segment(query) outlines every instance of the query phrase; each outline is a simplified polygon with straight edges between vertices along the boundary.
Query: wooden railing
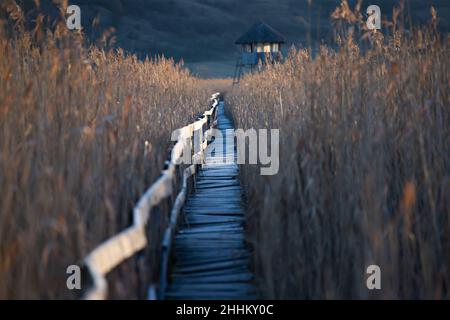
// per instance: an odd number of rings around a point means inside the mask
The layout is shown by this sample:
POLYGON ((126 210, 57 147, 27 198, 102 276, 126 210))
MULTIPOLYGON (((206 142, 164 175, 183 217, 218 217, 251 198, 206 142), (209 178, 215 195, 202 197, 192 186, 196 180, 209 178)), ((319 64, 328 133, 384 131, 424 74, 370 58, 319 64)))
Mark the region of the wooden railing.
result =
POLYGON ((93 300, 107 299, 108 285, 105 277, 114 268, 147 246, 146 228, 151 210, 160 204, 162 200, 170 196, 174 193, 173 187, 176 168, 180 163, 181 159, 188 156, 182 152, 189 147, 193 152, 189 155, 190 165, 184 170, 181 190, 178 194, 171 210, 171 215, 168 227, 163 238, 162 250, 160 294, 164 292, 167 274, 167 268, 169 257, 169 250, 176 225, 178 215, 184 203, 188 190, 188 179, 196 173, 196 164, 203 162, 203 153, 206 148, 211 128, 215 120, 220 93, 215 93, 212 97, 212 107, 201 116, 197 121, 177 130, 176 134, 178 138, 171 151, 169 159, 160 177, 142 196, 133 210, 133 224, 129 227, 98 246, 84 259, 84 263, 92 279, 92 287, 84 294, 84 299, 93 300))

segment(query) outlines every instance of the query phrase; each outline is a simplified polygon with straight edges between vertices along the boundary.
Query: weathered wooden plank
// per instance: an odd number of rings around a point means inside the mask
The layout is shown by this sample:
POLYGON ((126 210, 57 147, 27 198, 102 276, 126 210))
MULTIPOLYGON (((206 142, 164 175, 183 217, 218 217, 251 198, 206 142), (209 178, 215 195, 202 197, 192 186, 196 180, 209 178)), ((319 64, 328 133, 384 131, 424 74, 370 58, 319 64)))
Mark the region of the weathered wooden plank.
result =
POLYGON ((212 253, 205 250, 201 250, 193 249, 186 248, 186 250, 182 249, 178 250, 174 250, 177 257, 178 261, 182 261, 186 258, 201 259, 215 259, 224 258, 235 259, 241 257, 245 257, 249 255, 248 251, 242 248, 234 249, 235 250, 229 249, 216 250, 212 253))
POLYGON ((241 200, 238 198, 233 197, 235 198, 226 199, 227 197, 234 196, 238 193, 234 192, 229 192, 225 191, 225 192, 221 190, 223 195, 224 195, 225 199, 209 199, 208 196, 203 195, 199 194, 190 198, 187 202, 187 206, 193 204, 197 205, 201 204, 201 205, 205 204, 206 207, 214 207, 218 204, 224 203, 225 205, 229 204, 230 206, 234 206, 237 204, 241 204, 241 200))
POLYGON ((198 234, 180 234, 176 236, 176 240, 180 243, 184 243, 188 241, 199 241, 218 242, 233 242, 244 241, 245 239, 244 235, 240 232, 236 233, 232 233, 228 232, 226 234, 221 232, 216 232, 214 233, 210 233, 206 234, 202 233, 198 234))
POLYGON ((232 260, 243 259, 250 259, 250 253, 243 253, 240 255, 224 255, 220 256, 216 255, 212 256, 206 255, 198 256, 194 256, 193 254, 185 256, 187 259, 180 259, 177 263, 177 268, 181 268, 193 266, 201 264, 208 264, 224 262, 232 260))
POLYGON ((242 225, 244 219, 243 215, 233 215, 235 214, 229 215, 224 214, 218 215, 205 215, 203 214, 200 216, 192 213, 186 216, 184 222, 186 223, 182 227, 182 229, 185 228, 191 229, 189 228, 206 227, 210 227, 214 226, 215 227, 226 226, 233 223, 238 223, 242 225), (205 225, 189 225, 189 222, 195 222, 193 221, 204 222, 209 222, 205 225))
POLYGON ((212 195, 217 194, 218 191, 223 192, 228 191, 232 191, 241 193, 242 191, 241 187, 239 186, 235 186, 233 187, 221 187, 220 190, 206 190, 208 189, 200 190, 196 190, 196 194, 198 195, 202 195, 207 194, 212 195))
MULTIPOLYGON (((192 248, 186 247, 185 250, 181 247, 173 252, 176 252, 177 258, 182 257, 207 258, 211 257, 211 258, 234 257, 232 258, 244 257, 248 255, 249 251, 242 247, 233 249, 227 248, 221 250, 217 250, 211 253, 205 250, 199 250, 192 248)), ((177 260, 181 262, 181 259, 177 260)))
POLYGON ((239 294, 243 294, 254 293, 254 287, 249 284, 241 282, 231 283, 199 283, 196 282, 192 283, 176 283, 171 287, 171 291, 177 292, 182 293, 180 292, 186 291, 191 292, 189 291, 210 292, 212 293, 217 292, 231 292, 239 294))
MULTIPOLYGON (((206 206, 205 208, 199 209, 194 208, 196 207, 195 202, 190 202, 186 208, 185 213, 193 215, 198 214, 215 214, 213 213, 221 214, 219 213, 226 214, 235 214, 240 213, 238 214, 243 214, 243 210, 239 203, 231 204, 232 205, 227 205, 222 202, 214 202, 215 206, 206 206)), ((201 206, 202 201, 197 202, 197 206, 201 206)))
POLYGON ((175 249, 182 249, 182 247, 195 248, 198 250, 217 250, 235 248, 233 249, 238 249, 242 248, 242 242, 238 240, 237 241, 229 240, 231 241, 224 240, 218 241, 220 240, 214 240, 208 241, 209 243, 204 242, 200 243, 199 242, 198 240, 194 240, 190 241, 188 240, 184 240, 186 241, 180 241, 178 242, 174 245, 175 249))
MULTIPOLYGON (((213 223, 208 225, 190 226, 182 226, 186 229, 196 229, 207 228, 211 228, 228 227, 237 225, 241 225, 240 221, 234 221, 230 222, 218 223, 213 223)), ((182 231, 183 229, 179 230, 182 231)))
POLYGON ((237 260, 228 261, 213 263, 209 263, 192 266, 188 267, 184 267, 176 268, 176 272, 188 274, 194 272, 213 270, 221 270, 234 267, 243 266, 247 266, 249 262, 248 259, 235 259, 237 260))
POLYGON ((226 269, 214 270, 201 271, 193 272, 189 274, 182 273, 178 273, 175 269, 172 275, 172 277, 175 281, 181 277, 198 277, 217 276, 219 277, 224 275, 237 274, 249 273, 249 270, 247 266, 239 266, 230 268, 226 269))
POLYGON ((206 226, 207 225, 215 225, 218 223, 238 222, 243 222, 243 220, 245 219, 236 217, 236 218, 223 217, 221 220, 217 220, 214 222, 208 221, 210 220, 191 218, 192 219, 187 219, 184 224, 183 227, 189 227, 202 225, 206 226))
POLYGON ((236 232, 243 232, 244 228, 238 224, 233 225, 235 226, 212 226, 208 227, 192 228, 187 228, 179 231, 179 234, 195 234, 201 233, 222 232, 231 232, 229 231, 236 232))
POLYGON ((207 276, 184 276, 177 279, 177 282, 182 284, 197 283, 201 284, 206 283, 212 283, 216 284, 223 283, 228 283, 251 282, 254 278, 252 274, 248 272, 249 273, 230 274, 207 276))
POLYGON ((218 292, 212 293, 203 291, 203 292, 197 290, 193 291, 173 292, 169 291, 167 294, 167 299, 180 300, 187 300, 185 299, 197 300, 252 300, 256 299, 254 295, 246 294, 238 295, 234 293, 224 292, 218 292))

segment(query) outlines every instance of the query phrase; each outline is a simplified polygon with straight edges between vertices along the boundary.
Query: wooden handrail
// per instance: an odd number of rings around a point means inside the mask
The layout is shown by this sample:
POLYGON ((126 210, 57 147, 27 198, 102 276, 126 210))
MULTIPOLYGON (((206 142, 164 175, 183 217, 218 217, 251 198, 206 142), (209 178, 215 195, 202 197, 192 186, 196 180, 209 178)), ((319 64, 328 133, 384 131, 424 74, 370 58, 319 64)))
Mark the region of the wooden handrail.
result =
MULTIPOLYGON (((101 244, 85 257, 84 263, 92 278, 92 287, 84 294, 84 299, 92 300, 107 299, 108 287, 105 276, 113 269, 130 257, 147 246, 146 227, 151 209, 159 205, 162 200, 173 194, 173 181, 176 177, 175 168, 179 164, 187 143, 193 139, 196 131, 201 134, 200 150, 191 156, 191 163, 195 164, 203 161, 203 155, 207 133, 210 128, 205 128, 215 117, 219 99, 220 93, 214 93, 211 98, 213 102, 210 110, 204 112, 201 119, 178 130, 178 139, 172 150, 169 162, 156 182, 142 196, 133 210, 133 224, 129 227, 101 244)), ((176 224, 177 217, 183 205, 187 192, 187 179, 196 173, 194 164, 184 170, 181 192, 178 194, 171 212, 171 218, 163 240, 163 251, 170 246, 171 237, 176 224)), ((161 268, 167 271, 168 256, 161 261, 161 268)))

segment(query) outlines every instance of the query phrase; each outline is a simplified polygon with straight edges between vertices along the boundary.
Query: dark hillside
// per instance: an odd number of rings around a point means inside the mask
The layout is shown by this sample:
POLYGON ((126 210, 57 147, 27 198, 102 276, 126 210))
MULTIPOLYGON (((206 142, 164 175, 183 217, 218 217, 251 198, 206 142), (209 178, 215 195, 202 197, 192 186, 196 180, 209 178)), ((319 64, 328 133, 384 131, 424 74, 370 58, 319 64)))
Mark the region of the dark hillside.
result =
MULTIPOLYGON (((110 27, 115 27, 116 33, 117 45, 141 56, 161 54, 183 60, 189 65, 195 66, 203 73, 213 67, 228 74, 227 65, 233 68, 237 53, 234 41, 257 20, 263 20, 285 35, 288 44, 303 46, 308 45, 310 38, 313 45, 316 41, 331 42, 333 31, 329 16, 339 4, 340 0, 246 0, 119 0, 76 0, 69 3, 81 5, 82 13, 82 21, 87 35, 94 38, 110 27), (96 16, 100 19, 93 31, 92 23, 96 16)), ((450 0, 405 0, 405 15, 411 16, 415 24, 425 24, 430 18, 430 5, 436 6, 440 19, 440 29, 448 31, 450 28, 450 0)), ((393 7, 400 2, 396 0, 378 0, 377 4, 381 7, 383 15, 390 16, 393 7)), ((41 6, 48 12, 55 13, 50 0, 41 0, 41 6)), ((33 6, 34 0, 18 1, 29 9, 33 6)), ((369 1, 363 1, 363 9, 369 5, 369 1)), ((353 7, 357 1, 350 0, 349 4, 353 7)))

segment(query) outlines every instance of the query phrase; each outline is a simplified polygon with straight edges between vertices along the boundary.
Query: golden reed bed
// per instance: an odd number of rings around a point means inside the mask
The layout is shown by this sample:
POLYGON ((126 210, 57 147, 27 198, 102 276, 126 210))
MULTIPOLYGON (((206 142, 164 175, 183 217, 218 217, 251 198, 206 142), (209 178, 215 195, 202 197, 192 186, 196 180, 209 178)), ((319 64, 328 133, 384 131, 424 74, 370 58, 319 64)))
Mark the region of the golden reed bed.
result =
POLYGON ((325 47, 313 58, 308 50, 292 51, 283 64, 269 67, 262 73, 247 76, 236 90, 227 96, 237 128, 280 128, 280 173, 275 176, 260 176, 256 166, 241 166, 248 199, 249 236, 254 248, 254 260, 260 290, 265 298, 449 298, 450 270, 450 40, 431 28, 407 35, 398 30, 383 39, 377 38, 363 53, 351 36, 345 37, 336 52, 325 47), (366 286, 366 267, 373 264, 381 266, 382 290, 369 291, 366 286))

